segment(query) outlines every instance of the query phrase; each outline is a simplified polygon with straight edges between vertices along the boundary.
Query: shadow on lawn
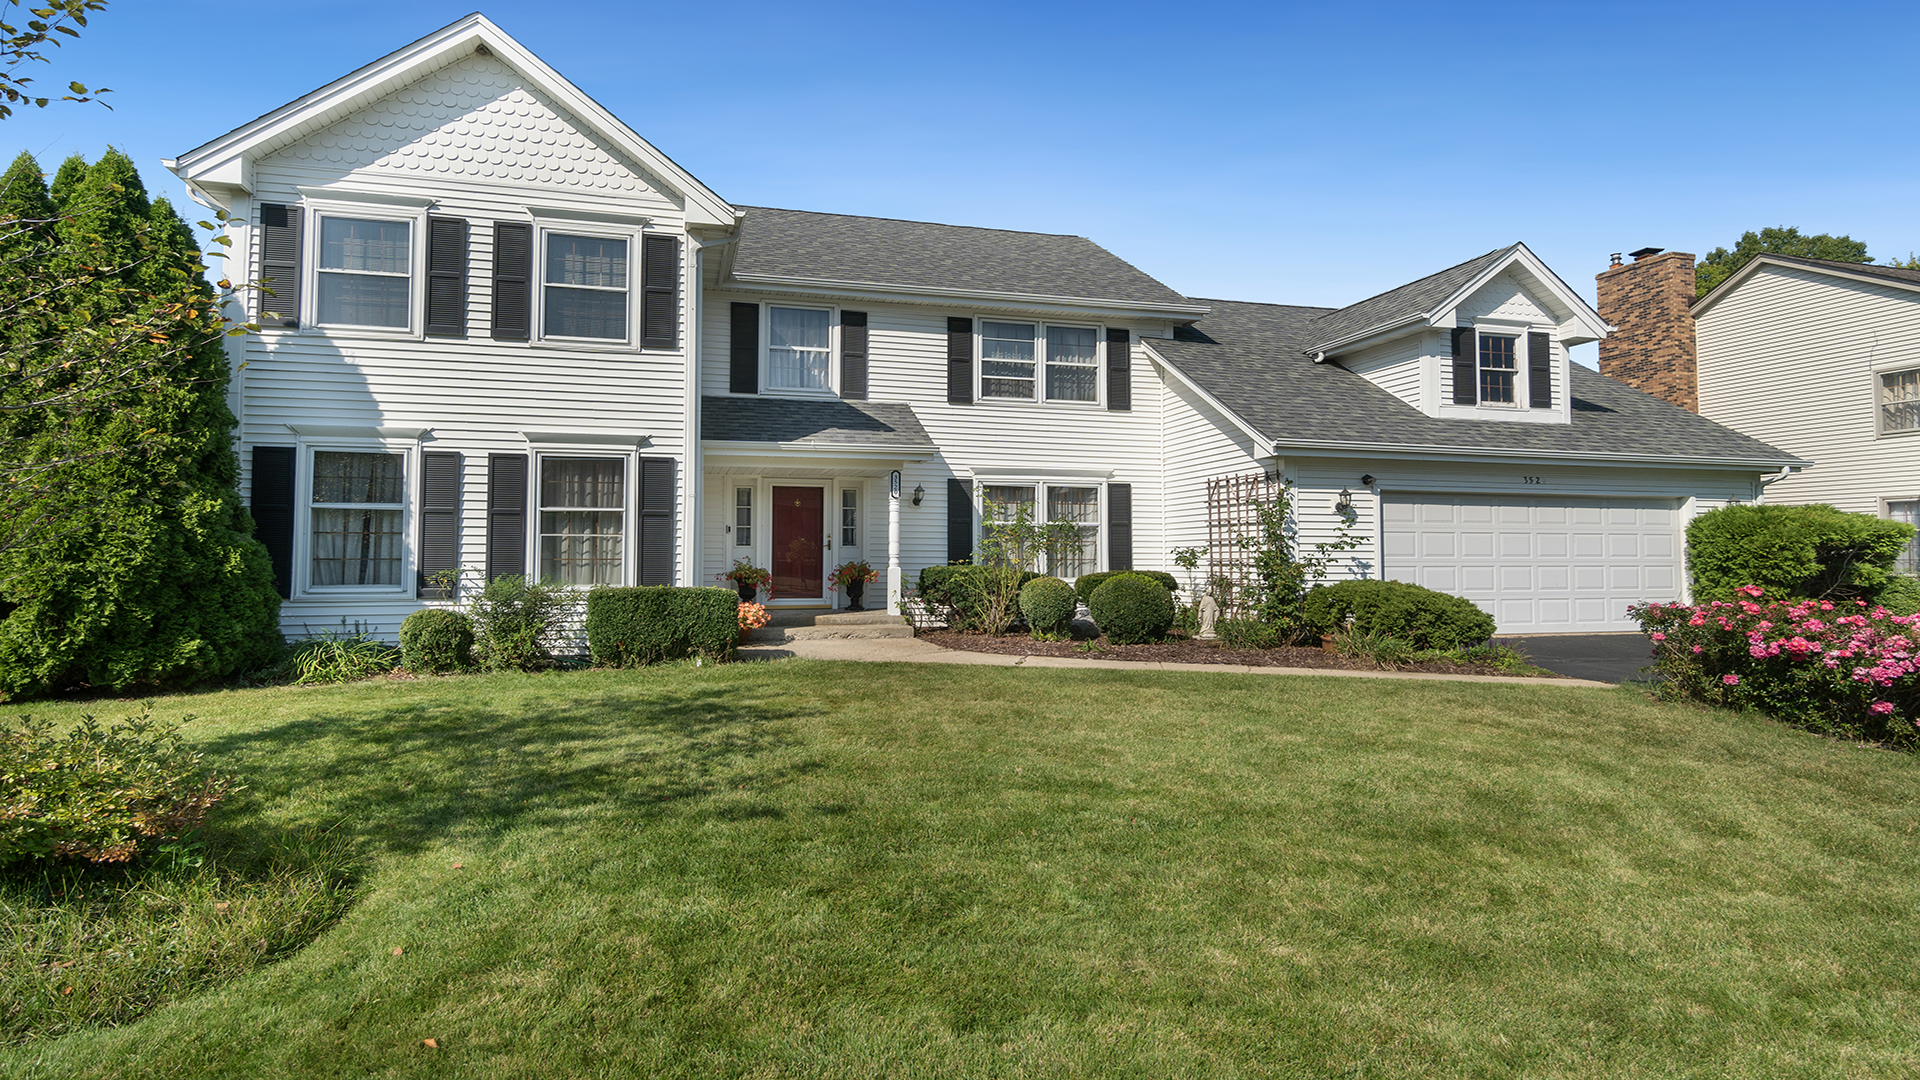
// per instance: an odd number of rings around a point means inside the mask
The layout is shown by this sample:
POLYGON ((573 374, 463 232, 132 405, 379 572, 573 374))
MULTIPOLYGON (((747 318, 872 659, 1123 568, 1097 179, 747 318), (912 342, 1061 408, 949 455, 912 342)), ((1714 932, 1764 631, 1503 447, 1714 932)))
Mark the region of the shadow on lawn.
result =
POLYGON ((754 803, 771 788, 823 766, 791 752, 801 745, 785 723, 818 712, 739 688, 647 688, 603 692, 566 700, 519 700, 506 708, 483 688, 447 682, 446 693, 416 703, 317 713, 275 727, 227 736, 202 744, 211 759, 226 762, 246 779, 251 796, 234 808, 236 818, 252 819, 274 804, 291 806, 301 818, 327 824, 341 821, 363 849, 408 854, 438 840, 459 836, 492 837, 523 826, 635 827, 723 792, 729 797, 699 811, 724 819, 780 816, 778 809, 754 803))

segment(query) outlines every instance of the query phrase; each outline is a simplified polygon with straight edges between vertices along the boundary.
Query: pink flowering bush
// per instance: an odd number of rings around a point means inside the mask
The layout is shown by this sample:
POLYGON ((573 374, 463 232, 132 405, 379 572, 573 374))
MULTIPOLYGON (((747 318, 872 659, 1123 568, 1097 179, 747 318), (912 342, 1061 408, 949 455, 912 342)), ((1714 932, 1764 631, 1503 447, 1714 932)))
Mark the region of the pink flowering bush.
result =
POLYGON ((1737 590, 1733 601, 1639 605, 1629 610, 1655 644, 1656 668, 1663 677, 1665 696, 1739 708, 1755 708, 1802 727, 1831 734, 1912 746, 1920 739, 1920 615, 1897 615, 1861 600, 1768 600, 1764 588, 1750 585, 1737 590))

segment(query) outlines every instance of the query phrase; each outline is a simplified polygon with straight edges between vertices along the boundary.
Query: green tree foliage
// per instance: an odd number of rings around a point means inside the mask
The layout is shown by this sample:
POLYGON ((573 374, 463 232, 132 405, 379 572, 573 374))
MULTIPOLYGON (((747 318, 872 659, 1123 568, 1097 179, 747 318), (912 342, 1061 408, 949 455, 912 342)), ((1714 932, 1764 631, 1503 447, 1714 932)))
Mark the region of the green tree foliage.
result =
POLYGON ((16 105, 44 108, 54 100, 81 102, 97 100, 97 95, 112 92, 104 88, 91 90, 80 82, 68 82, 68 93, 52 97, 40 95, 31 76, 23 74, 31 63, 49 63, 44 49, 62 45, 61 37, 77 38, 80 28, 86 27, 89 13, 102 10, 107 6, 105 0, 39 0, 39 6, 26 7, 18 0, 0 0, 0 120, 10 117, 16 105))
POLYGON ((1847 237, 1826 234, 1804 235, 1795 227, 1771 227, 1744 233, 1731 251, 1724 247, 1714 249, 1696 267, 1697 295, 1703 296, 1737 271, 1756 255, 1769 253, 1844 262, 1867 263, 1872 261, 1865 244, 1847 237))
POLYGON ((228 372, 222 338, 227 332, 189 230, 165 200, 150 200, 130 159, 111 150, 92 165, 70 160, 57 198, 30 154, 20 156, 0 181, 0 481, 0 696, 22 697, 78 686, 118 690, 228 676, 267 663, 281 647, 270 564, 236 495, 237 461, 230 442, 234 419, 225 402, 228 372))

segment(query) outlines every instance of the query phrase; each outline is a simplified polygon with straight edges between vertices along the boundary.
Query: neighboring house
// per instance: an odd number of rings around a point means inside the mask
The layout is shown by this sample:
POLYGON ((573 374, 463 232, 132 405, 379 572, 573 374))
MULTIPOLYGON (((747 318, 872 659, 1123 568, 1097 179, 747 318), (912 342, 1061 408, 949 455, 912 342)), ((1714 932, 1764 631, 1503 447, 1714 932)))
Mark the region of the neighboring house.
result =
MULTIPOLYGON (((1920 524, 1920 271, 1772 254, 1758 255, 1704 297, 1695 298, 1692 255, 1668 252, 1611 269, 1602 275, 1601 312, 1621 329, 1602 349, 1638 333, 1644 346, 1634 357, 1619 356, 1613 373, 1711 418, 1813 464, 1768 486, 1767 501, 1793 504, 1828 503, 1841 509, 1920 524), (1622 283, 1609 290, 1609 277, 1622 283)), ((1920 542, 1905 555, 1902 570, 1920 574, 1920 542)))
POLYGON ((1750 498, 1791 456, 1570 364, 1565 349, 1607 332, 1596 313, 1519 243, 1342 309, 1188 299, 1084 238, 730 205, 484 19, 473 15, 168 163, 199 199, 232 212, 232 250, 275 294, 258 301, 263 330, 233 344, 245 490, 285 591, 289 632, 358 622, 386 637, 422 603, 445 602, 440 575, 457 568, 595 584, 712 584, 739 557, 774 570, 776 604, 832 604, 822 575, 852 557, 886 568, 889 601, 919 568, 969 556, 983 518, 1027 505, 1037 519, 1075 524, 1083 542, 1047 568, 1056 574, 1169 566, 1171 548, 1207 543, 1206 479, 1267 470, 1298 485, 1298 529, 1310 544, 1348 522, 1362 541, 1340 573, 1405 578, 1470 597, 1495 614, 1504 632, 1629 628, 1627 603, 1682 595, 1680 527, 1698 509, 1750 498))

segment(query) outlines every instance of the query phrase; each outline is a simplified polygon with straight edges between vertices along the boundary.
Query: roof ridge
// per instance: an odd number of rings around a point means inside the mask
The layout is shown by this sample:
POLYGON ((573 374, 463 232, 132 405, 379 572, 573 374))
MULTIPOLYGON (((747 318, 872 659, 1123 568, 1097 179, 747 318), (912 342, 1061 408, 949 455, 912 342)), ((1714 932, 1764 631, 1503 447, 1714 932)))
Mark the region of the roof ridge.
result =
POLYGON ((1283 303, 1245 300, 1237 300, 1222 298, 1190 297, 1188 298, 1207 303, 1241 304, 1268 307, 1299 308, 1332 312, 1342 309, 1320 305, 1287 304, 1283 303))
POLYGON ((1346 310, 1445 274, 1470 264, 1518 247, 1520 242, 1516 242, 1465 260, 1434 272, 1389 288, 1362 299, 1335 309, 1335 312, 1346 310))
POLYGON ((1090 238, 1076 234, 1049 233, 1032 230, 1007 229, 987 226, 961 225, 917 219, 842 213, 777 207, 734 204, 736 208, 744 211, 767 210, 785 213, 813 215, 933 226, 943 228, 1037 236, 1072 238, 1094 243, 1090 238))

